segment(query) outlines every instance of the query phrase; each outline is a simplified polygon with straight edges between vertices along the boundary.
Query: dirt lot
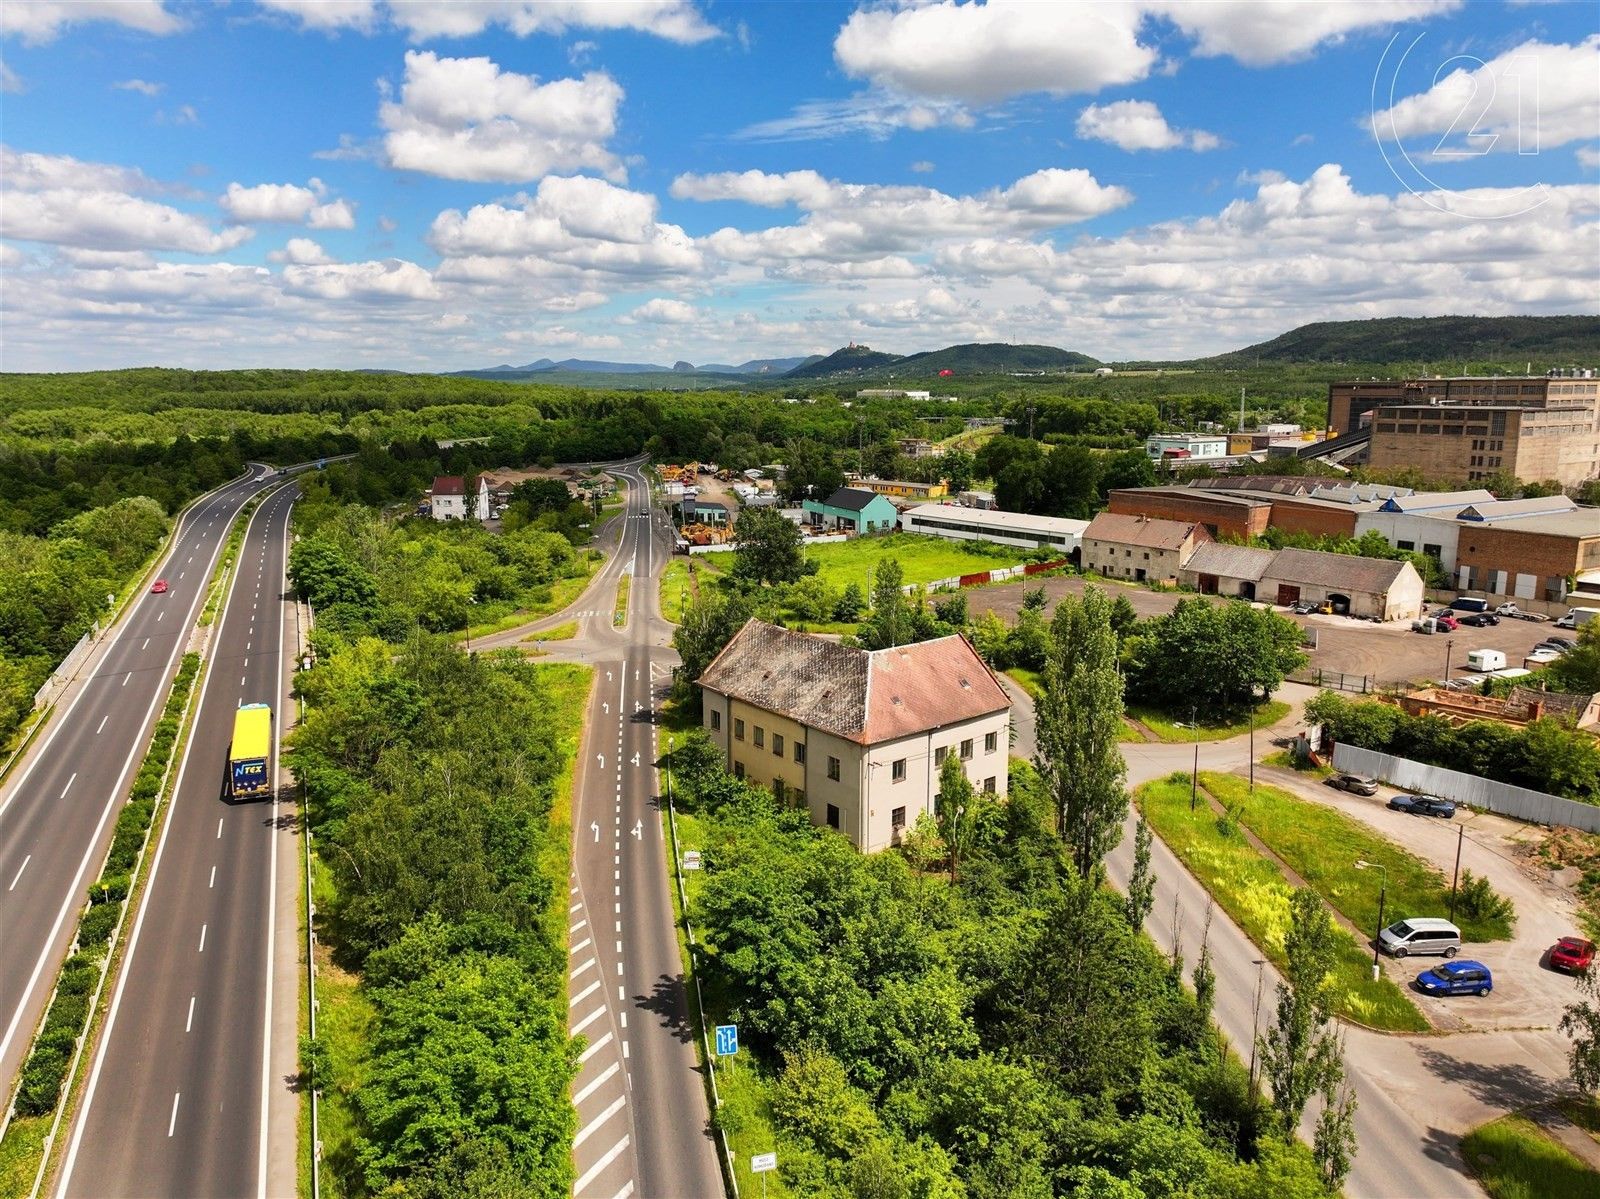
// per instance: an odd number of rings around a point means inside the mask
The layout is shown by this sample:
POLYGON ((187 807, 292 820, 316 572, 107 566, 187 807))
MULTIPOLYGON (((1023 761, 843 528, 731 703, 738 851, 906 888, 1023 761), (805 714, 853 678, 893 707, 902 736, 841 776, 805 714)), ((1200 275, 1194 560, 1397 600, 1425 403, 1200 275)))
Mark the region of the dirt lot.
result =
MULTIPOLYGON (((1565 1006, 1575 999, 1576 983, 1573 977, 1550 970, 1544 961, 1547 950, 1561 935, 1582 935, 1574 915, 1577 897, 1548 870, 1533 865, 1525 852, 1528 844, 1545 838, 1548 831, 1491 814, 1462 810, 1452 822, 1395 812, 1385 806, 1395 790, 1384 786, 1376 797, 1354 796, 1290 771, 1262 767, 1257 774, 1304 797, 1337 808, 1440 869, 1449 878, 1460 838, 1462 867, 1488 878, 1497 891, 1514 900, 1517 918, 1511 941, 1464 945, 1460 958, 1483 961, 1493 971, 1495 987, 1490 996, 1428 997, 1412 991, 1416 1001, 1441 1030, 1550 1029, 1558 1022, 1565 1006)), ((1434 958, 1383 959, 1384 970, 1399 984, 1408 987, 1416 975, 1438 963, 1434 958)))
MULTIPOLYGON (((1518 666, 1531 648, 1551 633, 1572 637, 1571 631, 1553 629, 1551 624, 1509 619, 1487 629, 1465 626, 1452 634, 1425 635, 1411 632, 1407 621, 1383 625, 1333 615, 1292 616, 1285 609, 1276 609, 1294 621, 1317 631, 1318 648, 1310 654, 1311 667, 1357 675, 1371 675, 1377 684, 1442 679, 1448 643, 1452 675, 1471 674, 1462 670, 1468 651, 1479 647, 1503 650, 1509 666, 1518 666)), ((1040 584, 1019 582, 991 586, 969 592, 969 609, 975 617, 990 609, 1009 620, 1016 619, 1025 590, 1040 584)), ((1113 594, 1125 594, 1141 617, 1164 614, 1190 593, 1160 592, 1104 581, 1113 594)), ((1079 576, 1049 578, 1043 582, 1051 607, 1064 594, 1080 594, 1090 579, 1079 576)))

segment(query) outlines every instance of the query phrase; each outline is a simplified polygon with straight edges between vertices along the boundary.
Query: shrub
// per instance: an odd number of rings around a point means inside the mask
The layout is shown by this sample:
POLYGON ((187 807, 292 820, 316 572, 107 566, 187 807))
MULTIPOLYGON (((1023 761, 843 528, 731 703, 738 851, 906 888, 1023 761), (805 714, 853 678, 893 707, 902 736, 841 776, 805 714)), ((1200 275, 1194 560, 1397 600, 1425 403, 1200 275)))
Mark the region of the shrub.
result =
POLYGON ((24 1070, 15 1103, 16 1114, 24 1116, 42 1116, 53 1110, 71 1053, 55 1049, 45 1050, 36 1048, 24 1070))
POLYGON ((65 995, 86 995, 92 990, 98 971, 90 961, 75 956, 64 968, 58 983, 58 993, 65 995))
POLYGON ((120 905, 108 904, 91 906, 81 919, 78 930, 77 938, 80 945, 102 944, 107 941, 118 920, 120 909, 120 905))
POLYGON ((1469 869, 1463 871, 1460 879, 1457 900, 1458 911, 1472 921, 1485 923, 1503 921, 1509 924, 1515 922, 1515 907, 1510 899, 1495 892, 1487 878, 1475 875, 1469 869))
POLYGON ((126 898, 131 888, 131 877, 125 873, 108 874, 90 888, 89 899, 92 904, 102 904, 112 902, 119 902, 126 898))

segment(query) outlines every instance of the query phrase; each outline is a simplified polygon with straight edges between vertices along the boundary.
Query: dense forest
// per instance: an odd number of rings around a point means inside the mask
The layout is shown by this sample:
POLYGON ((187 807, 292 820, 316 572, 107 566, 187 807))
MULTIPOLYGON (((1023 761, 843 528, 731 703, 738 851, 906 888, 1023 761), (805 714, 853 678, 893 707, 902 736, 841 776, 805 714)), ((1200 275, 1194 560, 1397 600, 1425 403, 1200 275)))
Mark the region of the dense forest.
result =
POLYGON ((1275 363, 1432 363, 1436 373, 1448 373, 1474 362, 1511 364, 1512 369, 1526 369, 1530 359, 1535 372, 1572 365, 1593 366, 1600 362, 1600 317, 1590 316, 1450 316, 1419 318, 1398 317, 1314 323, 1302 326, 1263 343, 1190 364, 1197 367, 1275 363))

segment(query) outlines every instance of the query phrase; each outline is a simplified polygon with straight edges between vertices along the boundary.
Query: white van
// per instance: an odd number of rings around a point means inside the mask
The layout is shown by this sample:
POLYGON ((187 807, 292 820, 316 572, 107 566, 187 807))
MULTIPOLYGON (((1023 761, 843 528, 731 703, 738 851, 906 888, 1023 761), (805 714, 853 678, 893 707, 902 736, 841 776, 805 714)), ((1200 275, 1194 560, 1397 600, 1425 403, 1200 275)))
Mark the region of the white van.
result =
POLYGON ((1507 659, 1505 654, 1497 649, 1473 649, 1466 656, 1466 669, 1487 673, 1504 669, 1507 665, 1507 659))
POLYGON ((1383 930, 1379 939, 1381 949, 1398 959, 1413 955, 1440 955, 1453 959, 1461 948, 1460 930, 1450 921, 1440 918, 1416 917, 1396 922, 1383 930))

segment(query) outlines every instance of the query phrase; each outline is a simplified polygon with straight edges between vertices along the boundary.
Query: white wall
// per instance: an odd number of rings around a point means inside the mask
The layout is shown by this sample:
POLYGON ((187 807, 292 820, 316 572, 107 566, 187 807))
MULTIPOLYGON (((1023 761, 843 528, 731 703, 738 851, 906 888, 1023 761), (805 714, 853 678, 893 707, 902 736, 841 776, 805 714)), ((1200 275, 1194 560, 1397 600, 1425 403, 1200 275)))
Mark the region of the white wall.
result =
POLYGON ((1408 541, 1416 552, 1425 552, 1424 545, 1440 546, 1439 557, 1445 572, 1454 571, 1456 567, 1460 526, 1455 520, 1444 520, 1416 514, 1371 511, 1358 513, 1355 528, 1355 536, 1359 537, 1369 530, 1377 530, 1391 546, 1397 546, 1402 541, 1408 541))

